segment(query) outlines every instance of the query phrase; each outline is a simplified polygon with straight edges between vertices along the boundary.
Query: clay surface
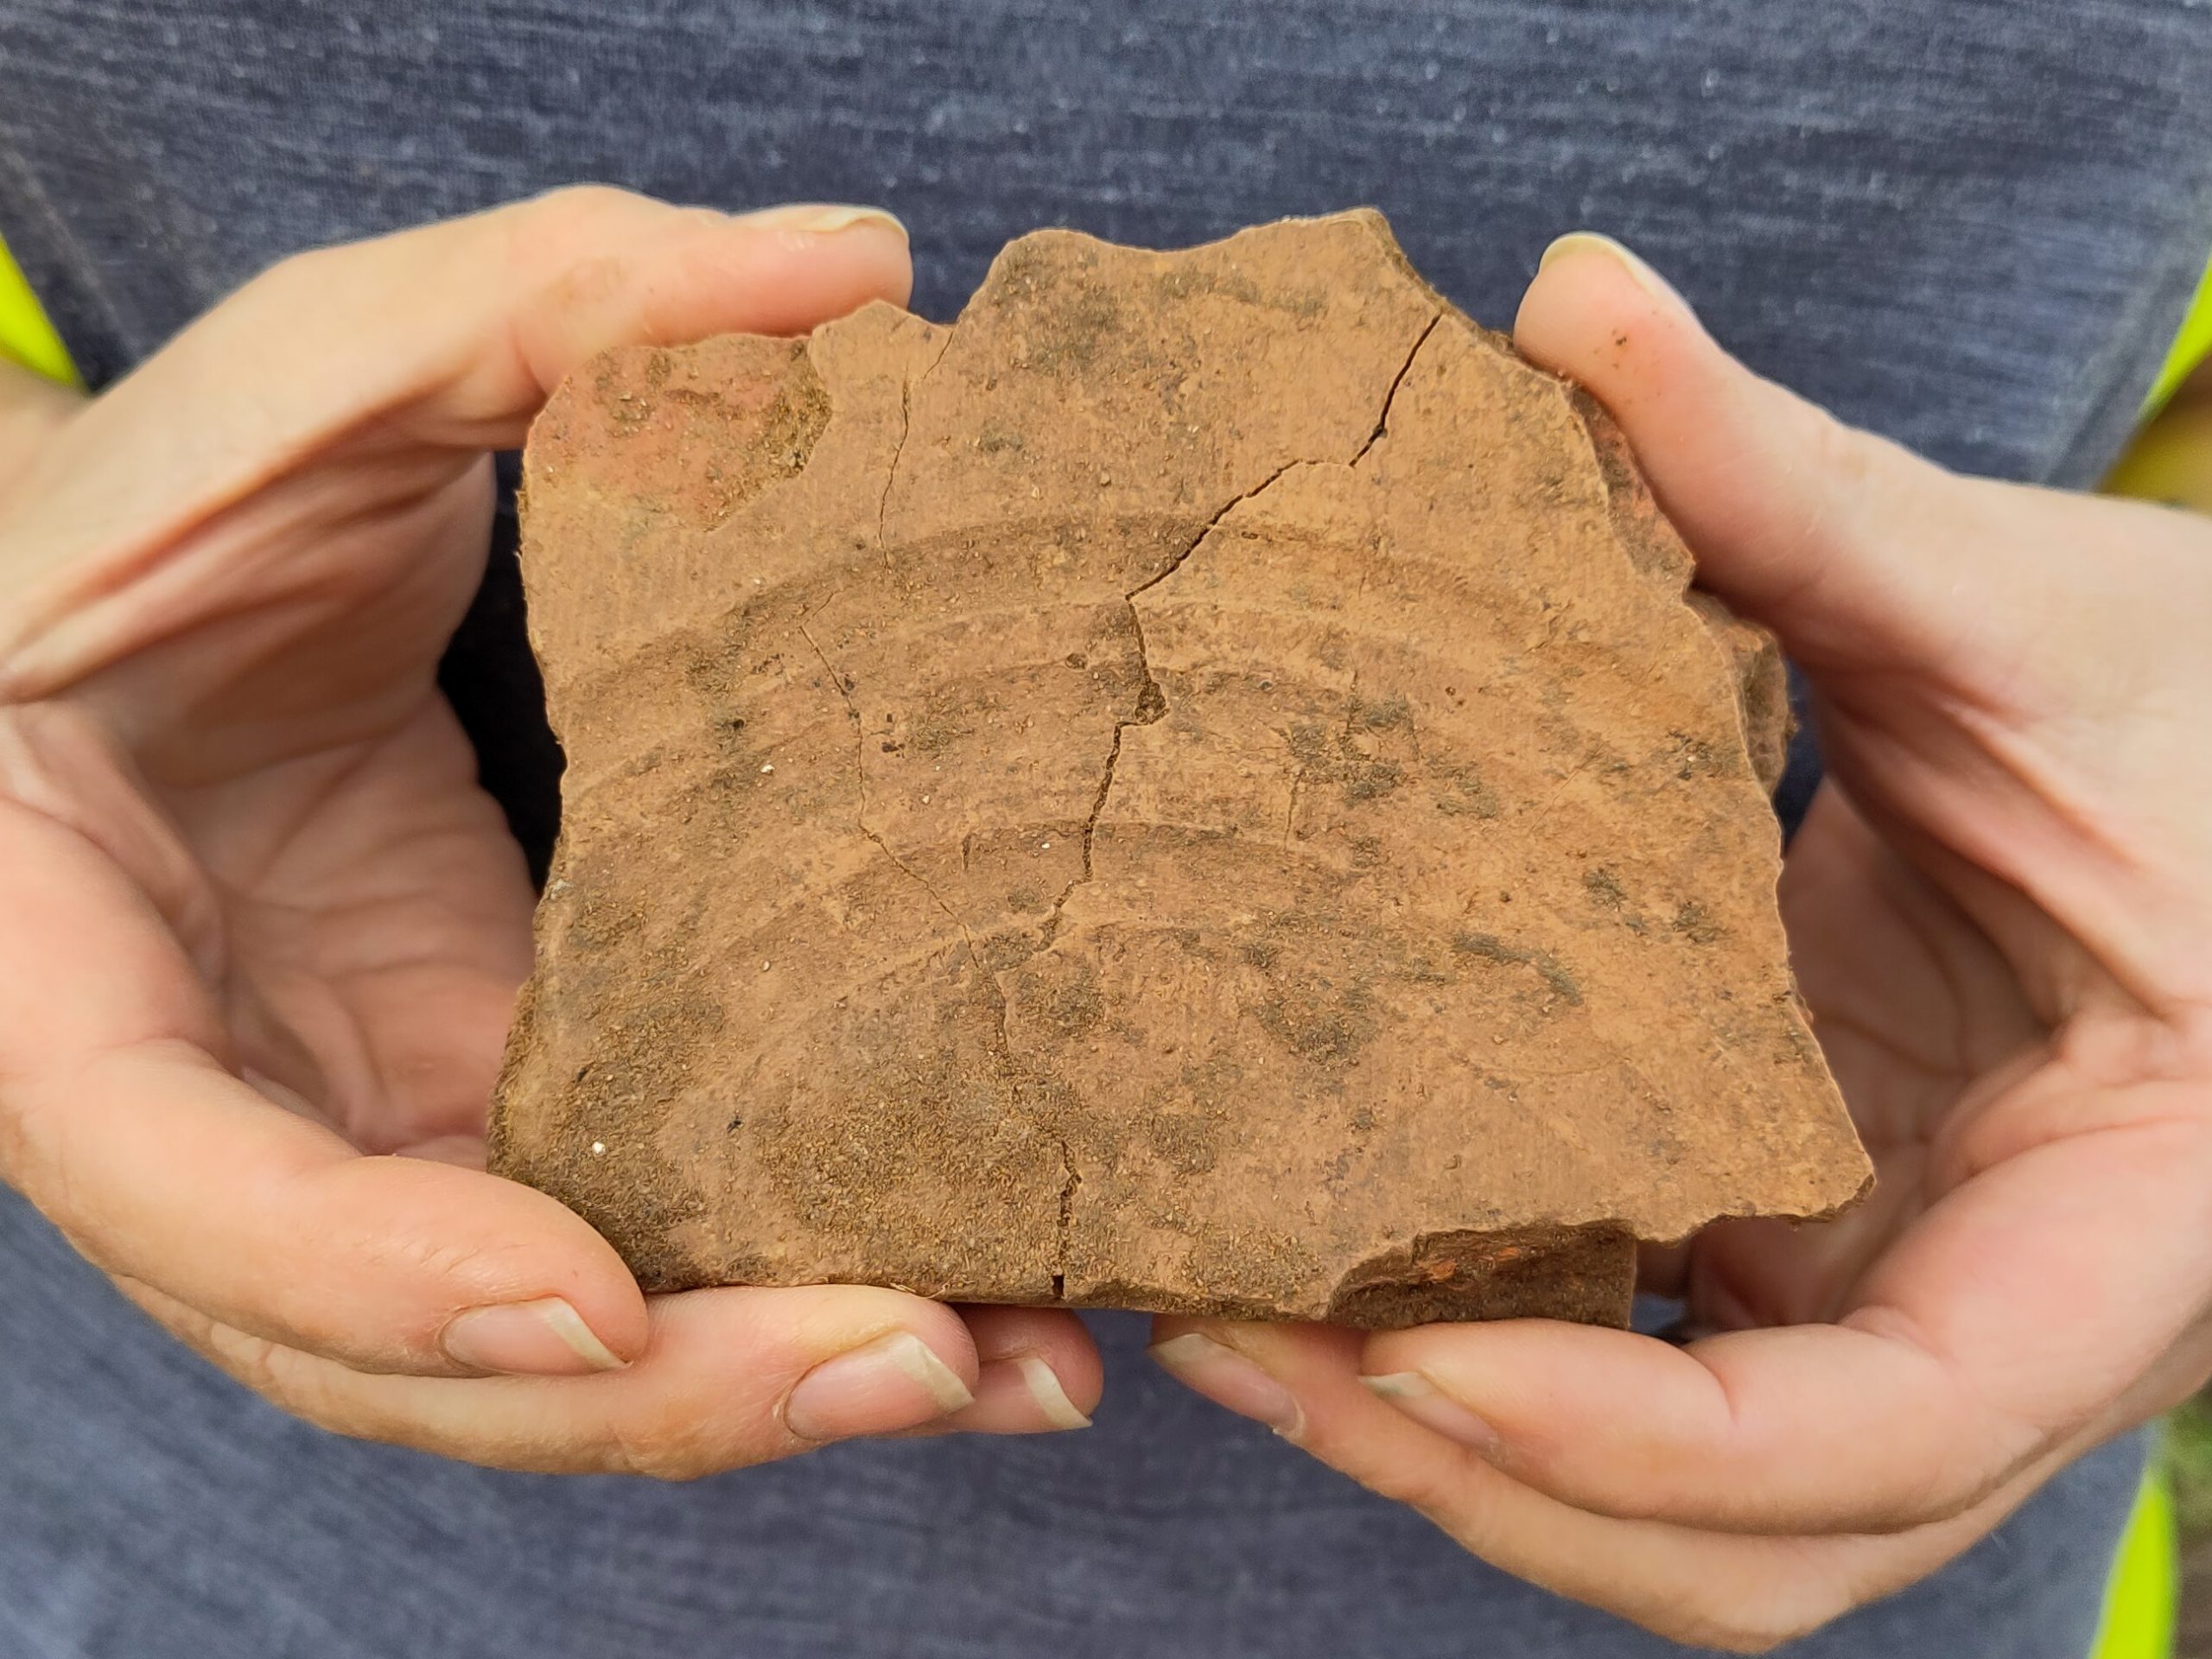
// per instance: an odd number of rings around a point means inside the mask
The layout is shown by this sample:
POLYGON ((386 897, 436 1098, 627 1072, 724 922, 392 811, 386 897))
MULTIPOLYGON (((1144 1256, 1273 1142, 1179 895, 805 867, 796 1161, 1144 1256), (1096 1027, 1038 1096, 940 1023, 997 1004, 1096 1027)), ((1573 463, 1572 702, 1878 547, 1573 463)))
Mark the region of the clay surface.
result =
POLYGON ((1778 838, 1766 797, 1786 717, 1772 641, 1685 588, 1690 564, 1601 410, 1449 308, 1412 272, 1376 215, 1271 225, 1190 251, 1151 253, 1049 231, 1013 243, 953 327, 874 306, 798 342, 742 337, 603 356, 560 390, 532 433, 526 464, 524 565, 531 631, 567 761, 563 831, 493 1118, 494 1167, 559 1196, 607 1235, 649 1287, 854 1281, 966 1301, 1122 1306, 1381 1325, 1509 1314, 1624 1320, 1638 1239, 1673 1240, 1722 1215, 1822 1216, 1860 1192, 1869 1170, 1796 998, 1774 900, 1778 838))

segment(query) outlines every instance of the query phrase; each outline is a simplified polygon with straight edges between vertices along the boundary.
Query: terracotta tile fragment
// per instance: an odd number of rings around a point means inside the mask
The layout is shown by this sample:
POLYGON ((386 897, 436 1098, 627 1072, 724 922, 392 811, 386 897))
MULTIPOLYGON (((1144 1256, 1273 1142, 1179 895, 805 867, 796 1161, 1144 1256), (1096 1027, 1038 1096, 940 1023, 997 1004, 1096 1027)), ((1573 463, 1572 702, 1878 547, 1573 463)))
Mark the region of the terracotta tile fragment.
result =
POLYGON ((1122 1306, 1384 1325, 1497 1314, 1624 1319, 1637 1239, 1674 1240, 1720 1215, 1822 1216, 1853 1199, 1869 1172, 1795 996, 1773 894, 1780 851, 1766 798, 1787 721, 1772 640, 1685 588, 1690 564, 1602 410, 1451 309, 1412 272, 1376 215, 1271 225, 1187 252, 1148 253, 1051 231, 1013 243, 954 327, 874 307, 796 342, 741 338, 609 353, 563 387, 533 431, 526 466, 525 580, 552 720, 568 753, 563 838, 537 922, 537 956, 494 1106, 495 1166, 567 1201, 613 1240, 648 1287, 856 1281, 960 1300, 1122 1306))

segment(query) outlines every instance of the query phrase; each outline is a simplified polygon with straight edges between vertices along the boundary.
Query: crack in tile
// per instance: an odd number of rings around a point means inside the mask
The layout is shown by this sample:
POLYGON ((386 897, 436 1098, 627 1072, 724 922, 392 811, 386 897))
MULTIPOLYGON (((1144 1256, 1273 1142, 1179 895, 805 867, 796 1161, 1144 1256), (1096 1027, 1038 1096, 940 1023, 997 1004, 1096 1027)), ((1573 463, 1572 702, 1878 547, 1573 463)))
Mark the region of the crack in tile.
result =
POLYGON ((1397 393, 1426 343, 1446 314, 1440 309, 1423 328, 1387 390, 1380 415, 1372 432, 1347 464, 1357 465, 1385 434, 1397 393))
MULTIPOLYGON (((963 915, 948 902, 932 883, 898 855, 868 820, 865 722, 846 683, 809 628, 806 622, 843 590, 840 588, 803 614, 796 625, 844 703, 855 730, 855 758, 857 804, 855 827, 893 867, 921 887, 933 903, 959 930, 972 963, 997 1001, 999 1026, 1003 1046, 1006 1018, 1005 995, 981 956, 963 915)), ((879 556, 887 556, 887 512, 899 463, 912 431, 912 395, 941 362, 950 342, 951 330, 946 329, 931 361, 918 373, 902 377, 900 387, 900 426, 878 505, 876 539, 879 556)), ((966 864, 966 840, 963 840, 963 863, 966 864)))
POLYGON ((1071 1236, 1072 1211, 1076 1193, 1084 1179, 1074 1164, 1065 1135, 1055 1135, 1063 1172, 1063 1184, 1059 1193, 1052 1291, 1054 1300, 1064 1300, 1071 1236))
POLYGON ((857 803, 855 826, 896 869, 914 881, 960 931, 972 963, 999 1001, 1001 1029, 1003 1034, 1005 1012, 1003 994, 987 969, 963 918, 923 874, 903 861, 867 820, 867 789, 865 760, 865 723, 846 683, 803 620, 796 625, 843 702, 855 731, 855 758, 857 803))
MULTIPOLYGON (((843 679, 803 620, 796 625, 843 702, 854 730, 856 797, 855 828, 895 869, 918 886, 930 900, 958 930, 979 983, 993 1004, 997 1055, 1006 1068, 1009 1086, 1016 1086, 1017 1064, 1014 1057, 1009 1030, 1009 1006, 1005 989, 986 963, 964 918, 926 877, 899 857, 881 834, 867 822, 866 726, 858 706, 843 679)), ((1064 1262, 1073 1189, 1081 1180, 1073 1172, 1063 1138, 1059 1142, 1065 1179, 1060 1198, 1058 1229, 1059 1262, 1064 1262)), ((1057 1268, 1053 1276, 1054 1296, 1058 1297, 1063 1275, 1057 1268)), ((966 837, 963 839, 963 862, 966 864, 966 837)))
MULTIPOLYGON (((1116 721, 1107 756, 1082 830, 1080 872, 1061 890, 1041 930, 1046 945, 1056 937, 1065 905, 1077 888, 1093 880, 1096 831, 1115 781, 1125 734, 1133 726, 1154 724, 1169 712, 1166 697, 1151 669, 1148 642, 1135 599, 1173 576, 1233 510, 1266 491, 1295 467, 1307 463, 1302 458, 1284 463, 1255 485, 1233 497, 1208 518, 1160 570, 1122 595, 1135 642, 1141 681, 1135 707, 1128 716, 1116 721)), ((994 1002, 998 1053, 1012 1072, 1015 1067, 1008 1027, 1009 1004, 1005 988, 986 965, 964 918, 926 878, 900 858, 867 820, 865 723, 846 683, 802 619, 798 626, 845 704, 854 728, 857 797, 856 827, 893 866, 915 882, 959 930, 971 960, 994 1002)), ((1065 1300, 1075 1200, 1083 1181, 1064 1134, 1053 1134, 1061 1166, 1051 1289, 1054 1301, 1065 1300)), ((878 504, 877 539, 879 556, 887 556, 887 506, 911 429, 913 392, 942 360, 951 335, 949 331, 937 355, 921 372, 901 381, 901 428, 878 504)), ((1421 349, 1444 315, 1440 310, 1425 325, 1387 389, 1376 427, 1345 465, 1362 460, 1384 434, 1396 395, 1421 349)), ((1296 785, 1294 782, 1290 815, 1294 821, 1296 785)))
POLYGON ((894 447, 878 505, 876 540, 879 557, 887 556, 887 508, 903 454, 912 430, 912 396, 943 360, 951 340, 952 329, 945 329, 934 357, 918 373, 902 377, 900 387, 900 431, 894 447))
MULTIPOLYGON (((1152 672, 1141 613, 1135 604, 1136 598, 1173 576, 1232 510, 1265 492, 1295 467, 1310 463, 1301 458, 1284 463, 1257 484, 1235 496, 1217 511, 1162 569, 1122 595, 1135 639, 1142 683, 1133 715, 1116 722, 1103 772, 1080 836, 1081 872, 1061 890, 1042 928, 1047 945, 1056 938, 1065 905, 1076 889, 1094 878, 1093 850, 1097 824, 1112 788, 1126 732, 1132 726, 1155 724, 1169 711, 1165 694, 1152 672)), ((1446 313, 1439 309, 1416 337, 1386 390, 1376 426, 1345 465, 1357 465, 1385 434, 1395 400, 1414 361, 1446 313)))

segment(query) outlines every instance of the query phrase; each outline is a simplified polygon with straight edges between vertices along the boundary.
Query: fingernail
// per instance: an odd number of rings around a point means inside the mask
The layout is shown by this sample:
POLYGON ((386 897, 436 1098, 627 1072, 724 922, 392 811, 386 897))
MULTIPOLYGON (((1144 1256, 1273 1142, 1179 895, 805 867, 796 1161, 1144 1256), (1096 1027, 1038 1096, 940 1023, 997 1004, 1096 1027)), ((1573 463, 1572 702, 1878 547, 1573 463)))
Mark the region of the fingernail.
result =
POLYGON ((785 1402, 784 1416, 787 1428, 802 1439, 825 1442, 864 1434, 891 1433, 938 1420, 971 1403, 974 1395, 962 1380, 920 1339, 909 1332, 893 1332, 818 1364, 800 1380, 785 1402))
POLYGON ((442 1349, 456 1363, 482 1372, 523 1376, 570 1376, 620 1369, 626 1363, 601 1341, 567 1301, 557 1297, 484 1307, 463 1312, 448 1323, 441 1339, 442 1349))
POLYGON ((798 204, 762 211, 753 216, 756 221, 817 235, 827 235, 862 226, 890 230, 905 240, 909 237, 906 226, 893 215, 878 207, 845 204, 798 204))
POLYGON ((1578 252, 1598 253, 1616 262, 1641 286, 1656 297, 1694 316, 1695 313, 1678 290, 1638 255, 1611 237, 1593 232, 1580 231, 1561 236, 1548 245, 1540 257, 1539 270, 1548 267, 1558 257, 1578 252))
POLYGON ((1152 1357, 1195 1391, 1228 1409, 1262 1422, 1285 1437, 1294 1439, 1304 1426, 1303 1413, 1292 1395, 1250 1359, 1202 1334, 1192 1332, 1153 1346, 1147 1351, 1152 1357))
POLYGON ((1045 1420, 1056 1429, 1078 1429, 1090 1427, 1092 1420, 1073 1405, 1056 1374, 1044 1360, 1035 1355, 1021 1355, 1002 1363, 1014 1367, 1024 1389, 1045 1420))
POLYGON ((1418 1371, 1366 1376, 1360 1379, 1370 1390, 1421 1425, 1487 1457, 1497 1446, 1500 1439, 1494 1429, 1475 1413, 1443 1393, 1418 1371))

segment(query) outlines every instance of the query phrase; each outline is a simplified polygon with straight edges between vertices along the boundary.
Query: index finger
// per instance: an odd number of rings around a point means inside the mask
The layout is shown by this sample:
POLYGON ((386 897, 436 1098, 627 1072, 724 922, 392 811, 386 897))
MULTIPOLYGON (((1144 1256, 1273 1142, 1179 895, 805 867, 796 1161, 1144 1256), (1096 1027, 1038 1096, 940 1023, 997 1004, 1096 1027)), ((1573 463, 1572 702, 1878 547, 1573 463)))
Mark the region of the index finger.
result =
POLYGON ((1592 1513, 1722 1530, 1807 1535, 1902 1531, 1967 1512, 2047 1452, 2111 1416, 2182 1333, 2202 1294, 2195 1259, 2207 1211, 2204 1138, 2195 1128, 2150 1122, 2054 1142, 2019 1155, 1957 1188, 1928 1211, 1867 1278, 1840 1323, 1729 1333, 1678 1347, 1624 1332, 1530 1321, 1384 1333, 1369 1342, 1361 1366, 1371 1389, 1412 1416, 1479 1452, 1522 1483, 1592 1513))

